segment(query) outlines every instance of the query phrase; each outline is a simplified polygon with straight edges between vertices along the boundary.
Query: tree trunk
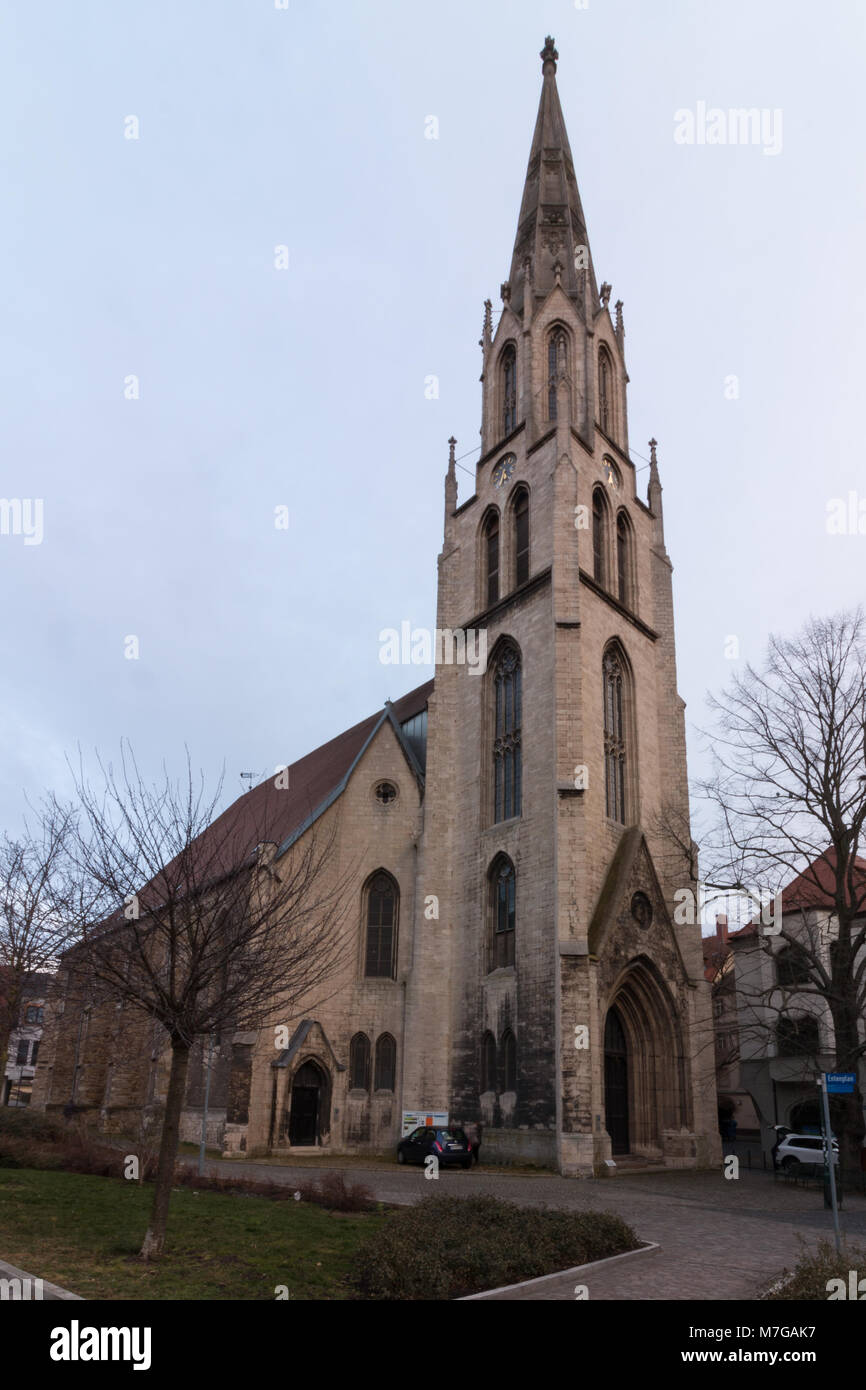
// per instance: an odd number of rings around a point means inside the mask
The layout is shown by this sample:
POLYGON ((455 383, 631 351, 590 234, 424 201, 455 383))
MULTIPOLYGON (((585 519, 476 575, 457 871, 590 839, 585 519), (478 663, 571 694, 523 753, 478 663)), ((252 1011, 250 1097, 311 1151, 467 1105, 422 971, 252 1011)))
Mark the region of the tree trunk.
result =
MULTIPOLYGON (((845 1181, 845 1174, 856 1174, 860 1172, 862 1143, 864 1135, 864 1119, 859 1085, 855 1084, 854 1093, 838 1097, 841 1123, 838 1127, 842 1132, 838 1135, 840 1151, 840 1166, 845 1181)), ((839 1007, 830 1010, 833 1018, 836 1043, 836 1068, 841 1071, 859 1072, 859 1041, 856 1010, 846 990, 846 996, 839 1007)))
POLYGON ((5 1083, 6 1068, 8 1060, 8 1049, 12 1031, 19 1025, 23 992, 20 975, 13 975, 14 982, 10 987, 10 992, 4 1001, 2 1011, 0 1011, 0 1103, 2 1103, 2 1089, 5 1083))
POLYGON ((146 1260, 160 1256, 164 1247, 170 1199, 173 1184, 179 1136, 179 1121, 185 1094, 189 1055, 189 1047, 185 1044, 173 1044, 169 1083, 150 1221, 141 1251, 141 1257, 146 1260))
MULTIPOLYGON (((11 1029, 4 1026, 0 1025, 0 1088, 5 1084, 6 1068, 8 1057, 8 1046, 11 1033, 11 1029)), ((0 1092, 0 1104, 2 1104, 2 1092, 0 1092)))

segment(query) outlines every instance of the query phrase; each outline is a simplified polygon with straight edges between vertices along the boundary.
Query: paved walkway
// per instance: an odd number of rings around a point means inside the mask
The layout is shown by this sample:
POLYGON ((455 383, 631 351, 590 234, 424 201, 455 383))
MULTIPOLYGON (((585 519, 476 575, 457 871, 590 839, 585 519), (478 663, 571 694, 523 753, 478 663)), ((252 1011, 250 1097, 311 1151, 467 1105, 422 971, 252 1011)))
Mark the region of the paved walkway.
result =
MULTIPOLYGON (((822 1235, 832 1238, 832 1214, 824 1209, 822 1191, 790 1187, 761 1172, 742 1172, 738 1180, 726 1180, 720 1172, 665 1171, 603 1180, 568 1179, 548 1174, 510 1174, 481 1166, 465 1172, 459 1169, 441 1171, 436 1190, 457 1195, 488 1193, 522 1204, 618 1213, 643 1239, 660 1243, 662 1251, 611 1266, 584 1280, 592 1300, 732 1300, 753 1298, 760 1287, 796 1260, 804 1243, 811 1248, 822 1235)), ((364 1182, 379 1200, 401 1204, 417 1202, 433 1187, 420 1168, 403 1169, 395 1166, 344 1169, 347 1181, 364 1182)), ((243 1161, 208 1160, 206 1168, 297 1184, 327 1169, 243 1161)), ((866 1248, 866 1198, 846 1194, 841 1214, 842 1229, 852 1243, 866 1248)), ((574 1300, 574 1279, 569 1279, 517 1294, 501 1294, 502 1299, 574 1300)))

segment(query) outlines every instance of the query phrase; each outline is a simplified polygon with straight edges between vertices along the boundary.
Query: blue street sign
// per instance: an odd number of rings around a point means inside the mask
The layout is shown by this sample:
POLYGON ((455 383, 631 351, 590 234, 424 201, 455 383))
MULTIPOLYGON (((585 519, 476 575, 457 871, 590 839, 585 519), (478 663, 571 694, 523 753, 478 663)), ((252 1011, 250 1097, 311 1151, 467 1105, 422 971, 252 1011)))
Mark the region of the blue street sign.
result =
POLYGON ((826 1072, 825 1077, 827 1092, 833 1094, 849 1094, 853 1092, 855 1087, 857 1078, 855 1072, 826 1072))

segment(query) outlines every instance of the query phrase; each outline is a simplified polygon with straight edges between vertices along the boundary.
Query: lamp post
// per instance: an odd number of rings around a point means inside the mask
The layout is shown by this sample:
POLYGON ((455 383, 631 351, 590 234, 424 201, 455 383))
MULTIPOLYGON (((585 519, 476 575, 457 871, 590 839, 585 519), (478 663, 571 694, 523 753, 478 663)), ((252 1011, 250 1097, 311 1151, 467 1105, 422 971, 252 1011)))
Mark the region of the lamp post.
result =
POLYGON ((841 1255, 841 1240, 839 1223, 834 1159, 832 1145, 832 1138, 827 1087, 826 1074, 822 1072, 817 1084, 821 1090, 823 1110, 825 1167, 829 1167, 829 1182, 834 1225, 835 1242, 837 1254, 841 1255))

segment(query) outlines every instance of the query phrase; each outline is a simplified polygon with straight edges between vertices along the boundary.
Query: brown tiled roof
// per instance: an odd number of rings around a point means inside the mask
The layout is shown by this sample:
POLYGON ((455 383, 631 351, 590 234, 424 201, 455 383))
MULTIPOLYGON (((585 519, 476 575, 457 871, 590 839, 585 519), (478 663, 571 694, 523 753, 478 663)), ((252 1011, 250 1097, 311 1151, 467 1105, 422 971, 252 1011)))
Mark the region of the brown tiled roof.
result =
MULTIPOLYGON (((412 750, 400 731, 400 724, 423 712, 433 688, 433 679, 415 689, 288 766, 288 786, 276 786, 276 772, 232 803, 194 841, 187 859, 181 854, 154 876, 138 895, 142 912, 167 899, 169 889, 195 892, 248 864, 257 846, 268 841, 276 844, 280 854, 337 799, 345 787, 353 767, 377 730, 389 721, 401 745, 410 770, 423 786, 423 775, 412 750)), ((99 924, 103 930, 124 924, 121 910, 99 924)))
MULTIPOLYGON (((254 839, 273 841, 282 850, 340 794, 356 761, 375 732, 392 715, 392 723, 398 726, 424 710, 433 688, 432 679, 288 766, 288 787, 275 787, 275 773, 240 797, 213 822, 211 830, 230 838, 226 833, 233 820, 237 822, 235 832, 241 838, 249 830, 250 850, 255 849, 254 839)), ((420 778, 420 772, 409 749, 403 745, 410 768, 420 778)))
MULTIPOLYGON (((828 849, 792 880, 782 891, 782 905, 783 913, 801 909, 815 908, 826 911, 834 911, 836 850, 828 849)), ((759 923, 753 920, 737 931, 729 933, 731 938, 744 938, 756 935, 759 923)), ((866 860, 858 857, 855 862, 860 890, 866 894, 866 860)))

